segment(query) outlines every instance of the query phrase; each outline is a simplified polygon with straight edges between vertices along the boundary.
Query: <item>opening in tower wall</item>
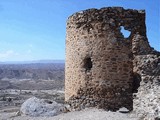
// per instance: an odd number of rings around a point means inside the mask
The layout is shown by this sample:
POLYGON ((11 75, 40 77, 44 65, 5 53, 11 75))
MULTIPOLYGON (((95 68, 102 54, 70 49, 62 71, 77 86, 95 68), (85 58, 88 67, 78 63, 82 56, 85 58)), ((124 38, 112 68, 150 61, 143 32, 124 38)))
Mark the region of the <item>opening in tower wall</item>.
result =
POLYGON ((134 73, 133 78, 133 91, 131 92, 135 93, 139 92, 138 91, 139 86, 140 88, 141 77, 138 73, 134 73))
POLYGON ((87 70, 85 71, 90 71, 92 67, 92 62, 90 57, 86 58, 84 60, 84 68, 87 70))
POLYGON ((120 26, 120 30, 122 34, 124 37, 124 38, 128 38, 130 36, 131 32, 127 30, 124 30, 126 29, 122 26, 120 26))

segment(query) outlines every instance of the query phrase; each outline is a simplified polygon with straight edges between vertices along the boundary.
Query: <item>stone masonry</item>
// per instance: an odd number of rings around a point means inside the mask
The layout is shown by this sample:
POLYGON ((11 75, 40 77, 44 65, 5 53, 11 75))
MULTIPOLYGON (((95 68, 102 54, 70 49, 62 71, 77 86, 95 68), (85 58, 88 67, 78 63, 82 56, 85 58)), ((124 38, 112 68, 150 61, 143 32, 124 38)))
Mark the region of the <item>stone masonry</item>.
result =
POLYGON ((106 7, 108 8, 94 9, 90 9, 80 12, 78 12, 69 17, 67 23, 66 48, 66 55, 65 78, 65 100, 70 106, 71 110, 79 110, 88 107, 96 107, 105 109, 115 111, 122 107, 125 107, 132 111, 133 108, 133 92, 138 91, 137 83, 137 73, 141 78, 141 72, 138 72, 139 69, 136 61, 138 56, 142 56, 150 54, 157 55, 157 53, 150 47, 146 36, 145 15, 145 11, 141 10, 124 9, 121 7, 106 7), (121 31, 122 25, 126 30, 130 31, 129 37, 124 37, 121 31))

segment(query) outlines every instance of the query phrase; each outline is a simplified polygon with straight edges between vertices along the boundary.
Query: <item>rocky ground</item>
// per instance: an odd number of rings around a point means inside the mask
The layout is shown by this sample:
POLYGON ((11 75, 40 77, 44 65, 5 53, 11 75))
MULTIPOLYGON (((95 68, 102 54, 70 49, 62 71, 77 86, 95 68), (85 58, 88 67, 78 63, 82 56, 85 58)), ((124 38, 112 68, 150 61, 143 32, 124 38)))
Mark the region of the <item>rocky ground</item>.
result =
POLYGON ((48 117, 31 117, 20 113, 20 108, 22 104, 25 100, 34 96, 35 96, 40 99, 44 99, 49 101, 49 100, 53 101, 53 100, 57 102, 58 103, 63 103, 64 101, 64 90, 22 90, 9 89, 7 90, 1 90, 0 93, 0 120, 138 120, 135 115, 128 113, 112 112, 108 112, 103 110, 99 110, 94 108, 87 109, 80 111, 70 112, 66 113, 62 113, 56 116, 48 117))
POLYGON ((7 108, 20 107, 23 102, 27 99, 34 96, 41 99, 53 100, 59 103, 63 103, 64 101, 64 91, 56 90, 18 90, 10 89, 8 90, 0 90, 0 110, 3 110, 7 108))
POLYGON ((60 114, 56 116, 50 117, 36 117, 22 116, 24 115, 20 116, 16 115, 16 111, 13 111, 15 110, 9 112, 9 110, 6 114, 6 112, 1 113, 0 116, 1 120, 140 120, 140 118, 137 118, 136 115, 128 113, 111 112, 109 110, 109 112, 99 109, 100 110, 93 108, 91 109, 86 109, 81 111, 77 111, 65 113, 60 114))
MULTIPOLYGON (((81 111, 70 112, 66 113, 62 113, 56 116, 48 117, 33 117, 25 116, 24 114, 20 114, 20 108, 22 104, 23 103, 29 98, 33 97, 34 96, 40 99, 44 99, 50 101, 55 101, 58 103, 64 103, 64 94, 63 81, 59 81, 55 82, 54 80, 40 80, 36 81, 30 80, 8 80, 10 81, 5 80, 7 84, 8 83, 21 86, 21 88, 23 88, 24 85, 28 88, 24 90, 22 89, 2 89, 0 91, 0 120, 137 120, 141 119, 136 116, 139 116, 134 114, 128 113, 112 112, 108 112, 103 110, 99 110, 94 108, 90 109, 86 109, 81 111), (48 90, 46 88, 46 87, 52 85, 53 83, 55 87, 52 88, 54 89, 48 90)), ((1 87, 3 86, 1 83, 1 87)))
POLYGON ((0 120, 7 120, 16 115, 17 112, 19 111, 22 104, 23 103, 29 98, 33 97, 34 96, 35 96, 40 99, 43 99, 49 101, 56 101, 58 103, 63 103, 64 101, 64 91, 62 90, 54 90, 56 89, 52 90, 20 90, 12 89, 8 89, 6 90, 0 90, 0 120))

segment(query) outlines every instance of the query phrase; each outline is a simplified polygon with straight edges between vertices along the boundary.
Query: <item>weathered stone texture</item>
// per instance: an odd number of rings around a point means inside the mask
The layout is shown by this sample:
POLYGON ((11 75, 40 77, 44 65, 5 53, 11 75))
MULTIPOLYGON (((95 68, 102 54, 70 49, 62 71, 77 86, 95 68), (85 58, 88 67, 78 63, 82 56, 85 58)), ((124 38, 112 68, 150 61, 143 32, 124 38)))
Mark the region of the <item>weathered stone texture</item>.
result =
POLYGON ((159 55, 160 53, 157 52, 157 54, 155 54, 139 55, 135 56, 134 59, 133 63, 134 67, 133 71, 138 74, 139 74, 141 78, 140 85, 138 89, 138 92, 134 94, 133 107, 134 110, 138 115, 147 119, 156 119, 160 118, 160 55, 159 55))
POLYGON ((121 107, 125 107, 132 110, 132 83, 133 79, 132 66, 132 46, 131 37, 137 34, 145 34, 145 29, 139 29, 145 27, 144 20, 144 12, 139 11, 135 10, 125 10, 122 8, 103 8, 99 10, 95 9, 91 9, 81 12, 75 14, 69 17, 67 24, 66 50, 66 57, 65 96, 66 101, 71 102, 71 105, 75 108, 83 107, 88 106, 95 106, 106 109, 115 110, 121 107), (120 26, 124 26, 124 28, 132 32, 129 38, 124 38, 120 30, 120 26), (88 69, 85 64, 90 64, 85 62, 86 60, 90 60, 92 66, 88 69))
MULTIPOLYGON (((133 103, 133 99, 132 95, 134 91, 135 87, 134 83, 136 78, 134 74, 138 74, 142 79, 141 83, 139 88, 144 88, 142 84, 146 85, 144 81, 143 76, 147 77, 147 76, 151 77, 155 75, 151 71, 156 69, 154 64, 147 66, 145 61, 142 60, 148 59, 148 54, 152 54, 154 60, 151 62, 158 60, 157 54, 149 45, 146 35, 145 16, 145 11, 139 10, 124 9, 120 7, 106 7, 108 8, 94 9, 90 9, 80 12, 78 12, 69 17, 67 24, 66 47, 66 55, 65 78, 65 98, 66 102, 70 105, 71 110, 78 110, 82 109, 86 107, 95 107, 102 108, 115 111, 122 107, 125 107, 132 111, 133 103), (127 30, 131 32, 130 36, 126 39, 121 32, 121 25, 127 30), (141 70, 142 65, 144 67, 141 70)), ((135 105, 139 105, 141 103, 134 102, 135 105)), ((136 95, 140 98, 137 99, 141 99, 140 95, 136 95)), ((140 91, 139 89, 136 91, 140 91)), ((137 109, 136 107, 133 108, 137 109)))

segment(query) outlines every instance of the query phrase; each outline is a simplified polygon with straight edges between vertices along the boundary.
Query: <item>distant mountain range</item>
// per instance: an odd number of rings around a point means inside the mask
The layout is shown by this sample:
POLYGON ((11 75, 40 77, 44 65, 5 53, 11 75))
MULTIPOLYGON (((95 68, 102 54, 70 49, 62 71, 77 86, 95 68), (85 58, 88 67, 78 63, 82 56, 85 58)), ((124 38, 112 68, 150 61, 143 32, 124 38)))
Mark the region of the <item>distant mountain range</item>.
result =
POLYGON ((65 60, 35 60, 31 61, 10 61, 0 62, 0 64, 26 64, 39 63, 65 63, 65 60))
POLYGON ((57 61, 41 61, 23 62, 7 62, 0 64, 0 80, 5 79, 27 79, 36 80, 40 79, 47 80, 64 80, 64 68, 65 64, 64 61, 59 61, 55 60, 57 61))

